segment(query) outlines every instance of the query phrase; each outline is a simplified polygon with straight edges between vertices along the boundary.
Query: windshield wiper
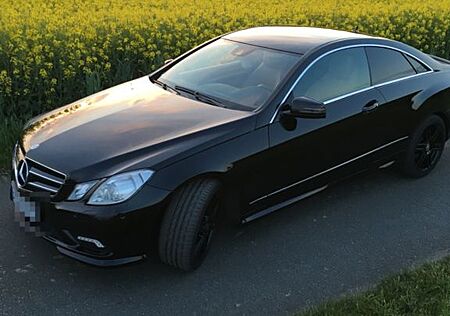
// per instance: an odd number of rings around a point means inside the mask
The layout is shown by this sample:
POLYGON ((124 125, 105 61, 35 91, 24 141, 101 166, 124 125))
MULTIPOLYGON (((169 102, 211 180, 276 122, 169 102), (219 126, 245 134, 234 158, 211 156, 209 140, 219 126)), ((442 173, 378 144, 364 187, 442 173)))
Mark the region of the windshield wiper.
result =
POLYGON ((225 108, 227 108, 227 106, 222 102, 212 97, 199 92, 196 92, 196 98, 200 101, 201 101, 212 104, 213 105, 225 108))
POLYGON ((174 87, 177 91, 181 91, 195 96, 196 92, 197 91, 187 88, 177 85, 174 86, 174 87))
POLYGON ((226 105, 222 102, 210 96, 194 90, 180 86, 177 85, 173 88, 179 91, 181 91, 192 95, 198 100, 202 102, 209 103, 209 104, 221 107, 226 108, 226 105))
POLYGON ((161 81, 157 79, 150 79, 152 83, 156 84, 160 86, 165 90, 175 92, 173 93, 179 94, 179 93, 176 89, 161 81))

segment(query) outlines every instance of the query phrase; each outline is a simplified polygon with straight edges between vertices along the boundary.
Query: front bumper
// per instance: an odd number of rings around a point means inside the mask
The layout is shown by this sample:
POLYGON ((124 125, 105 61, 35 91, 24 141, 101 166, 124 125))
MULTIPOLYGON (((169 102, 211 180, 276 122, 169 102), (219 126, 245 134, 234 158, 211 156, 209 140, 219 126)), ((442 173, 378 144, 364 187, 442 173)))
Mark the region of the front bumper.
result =
POLYGON ((15 205, 15 218, 26 231, 32 232, 56 245, 58 250, 65 255, 86 263, 98 266, 115 266, 143 259, 149 251, 156 249, 160 221, 170 192, 165 190, 146 185, 134 196, 129 200, 120 204, 108 206, 92 206, 79 202, 54 201, 48 196, 25 191, 18 188, 13 179, 11 185, 11 197, 15 205))

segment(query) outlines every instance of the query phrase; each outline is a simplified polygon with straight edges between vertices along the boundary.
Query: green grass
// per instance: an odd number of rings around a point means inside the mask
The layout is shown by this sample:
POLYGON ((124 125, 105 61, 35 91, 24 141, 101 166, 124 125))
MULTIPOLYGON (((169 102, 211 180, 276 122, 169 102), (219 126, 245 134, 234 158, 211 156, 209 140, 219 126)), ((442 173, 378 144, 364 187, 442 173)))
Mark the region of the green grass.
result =
POLYGON ((450 256, 437 262, 426 264, 416 269, 388 278, 383 281, 374 289, 357 295, 352 297, 347 297, 337 301, 326 303, 318 307, 299 314, 299 316, 342 315, 450 315, 450 256))
POLYGON ((11 165, 11 156, 13 147, 18 138, 21 131, 24 123, 24 119, 19 119, 13 116, 6 117, 0 115, 0 173, 8 172, 11 165))

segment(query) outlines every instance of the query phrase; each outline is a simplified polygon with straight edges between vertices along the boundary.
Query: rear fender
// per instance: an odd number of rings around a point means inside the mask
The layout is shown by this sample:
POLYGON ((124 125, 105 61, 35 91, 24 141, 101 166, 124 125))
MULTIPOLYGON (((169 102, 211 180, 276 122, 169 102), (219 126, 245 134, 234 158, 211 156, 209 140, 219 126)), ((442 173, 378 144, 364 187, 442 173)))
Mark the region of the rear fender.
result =
POLYGON ((417 94, 412 98, 412 104, 411 106, 413 110, 418 110, 425 104, 431 101, 432 102, 439 106, 440 103, 447 108, 450 106, 450 82, 442 81, 438 81, 426 89, 423 90, 417 94))

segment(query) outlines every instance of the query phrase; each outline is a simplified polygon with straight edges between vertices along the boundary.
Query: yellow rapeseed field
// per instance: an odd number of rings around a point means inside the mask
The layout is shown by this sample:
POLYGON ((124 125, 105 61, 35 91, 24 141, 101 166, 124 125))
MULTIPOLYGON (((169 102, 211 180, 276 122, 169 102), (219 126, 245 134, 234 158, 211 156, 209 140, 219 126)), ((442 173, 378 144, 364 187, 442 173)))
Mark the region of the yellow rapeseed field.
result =
POLYGON ((256 25, 292 25, 315 26, 358 31, 400 40, 431 53, 449 58, 450 54, 450 0, 260 0, 256 1, 234 0, 6 0, 0 0, 0 116, 23 118, 54 108, 101 89, 148 73, 160 65, 167 58, 176 56, 211 37, 230 31, 256 25))

